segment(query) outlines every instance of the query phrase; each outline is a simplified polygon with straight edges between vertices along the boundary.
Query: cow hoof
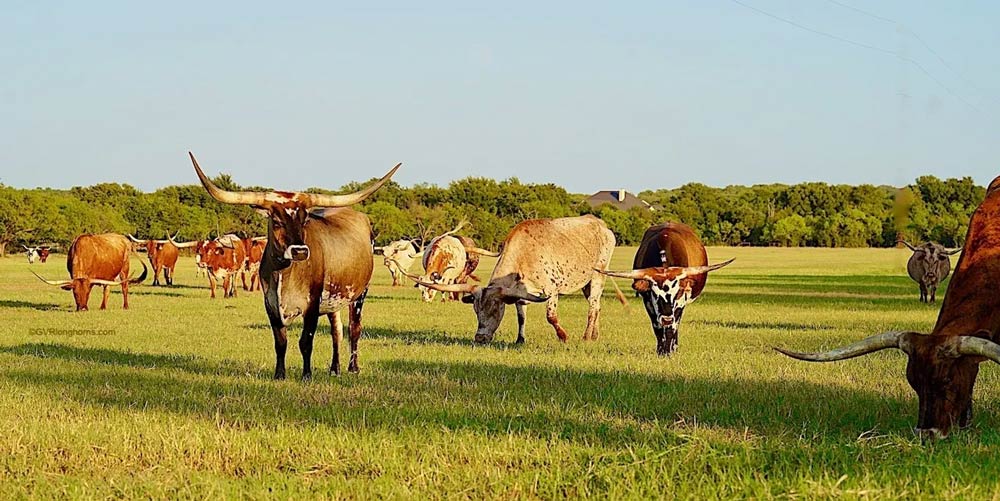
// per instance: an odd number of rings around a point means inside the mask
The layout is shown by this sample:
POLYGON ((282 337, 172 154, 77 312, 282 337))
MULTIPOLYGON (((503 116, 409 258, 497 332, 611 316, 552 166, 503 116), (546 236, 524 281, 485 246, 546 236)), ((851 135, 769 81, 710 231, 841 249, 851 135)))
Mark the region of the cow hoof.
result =
POLYGON ((339 367, 331 367, 330 370, 330 375, 334 377, 338 377, 342 374, 339 367))
POLYGON ((283 371, 276 371, 274 375, 274 380, 282 380, 286 379, 285 371, 281 370, 283 371))
POLYGON ((312 378, 312 374, 310 373, 303 373, 301 379, 302 382, 306 383, 311 382, 312 378))
POLYGON ((359 366, 356 364, 351 364, 348 369, 348 372, 353 374, 357 374, 361 371, 360 370, 359 366))
POLYGON ((525 342, 525 338, 521 337, 518 337, 515 341, 515 343, 513 344, 519 345, 523 345, 525 342))

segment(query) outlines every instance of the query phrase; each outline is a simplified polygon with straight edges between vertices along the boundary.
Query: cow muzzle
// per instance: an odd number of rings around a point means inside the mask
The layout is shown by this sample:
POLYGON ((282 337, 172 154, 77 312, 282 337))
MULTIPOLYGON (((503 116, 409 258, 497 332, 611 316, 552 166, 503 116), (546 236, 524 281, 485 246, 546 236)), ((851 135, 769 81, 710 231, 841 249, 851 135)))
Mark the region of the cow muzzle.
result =
POLYGON ((914 432, 921 441, 938 440, 944 440, 949 435, 938 428, 914 428, 914 432))
POLYGON ((310 252, 308 246, 304 245, 292 245, 287 247, 284 253, 284 258, 293 261, 303 261, 309 258, 310 252))
POLYGON ((658 316, 658 323, 659 327, 664 329, 671 328, 675 322, 673 316, 658 316))

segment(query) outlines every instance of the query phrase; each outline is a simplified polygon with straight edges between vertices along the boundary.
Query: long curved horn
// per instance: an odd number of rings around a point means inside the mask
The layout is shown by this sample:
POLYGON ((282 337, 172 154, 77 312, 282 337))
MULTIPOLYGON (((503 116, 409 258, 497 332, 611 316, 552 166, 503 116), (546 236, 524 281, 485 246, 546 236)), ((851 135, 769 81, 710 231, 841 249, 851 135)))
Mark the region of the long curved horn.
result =
POLYGON ((398 262, 394 260, 389 260, 395 263, 400 270, 402 274, 419 285, 441 292, 450 293, 448 292, 471 293, 480 287, 472 283, 460 284, 437 284, 423 281, 420 277, 415 276, 408 273, 400 266, 398 262))
POLYGON ((22 243, 22 247, 26 250, 31 251, 32 249, 23 244, 22 243))
POLYGON ((147 241, 143 241, 136 238, 131 234, 127 234, 128 238, 133 242, 139 244, 145 244, 146 242, 147 241))
POLYGON ((449 236, 455 234, 468 224, 470 222, 466 219, 462 219, 456 226, 455 228, 447 232, 440 236, 449 236))
POLYGON ((706 266, 688 267, 684 268, 683 274, 686 276, 693 275, 701 274, 717 270, 726 266, 732 263, 736 259, 734 258, 724 262, 706 266))
POLYGON ((217 187, 203 172, 193 154, 189 151, 189 156, 200 181, 210 195, 216 200, 223 203, 232 204, 238 204, 264 206, 268 206, 267 193, 250 191, 240 192, 227 191, 217 187))
POLYGON ((951 256, 960 253, 963 249, 963 247, 958 247, 960 248, 954 249, 949 251, 949 250, 944 251, 943 254, 947 256, 951 256))
POLYGON ((897 243, 901 243, 911 250, 915 252, 919 250, 918 249, 906 241, 904 240, 898 240, 897 243))
POLYGON ((981 356, 1000 364, 1000 345, 986 339, 972 336, 960 336, 958 343, 958 352, 963 355, 981 356))
POLYGON ((194 241, 180 243, 175 241, 173 237, 169 238, 169 240, 172 244, 178 248, 186 248, 193 247, 197 245, 199 241, 196 240, 194 241))
POLYGON ((129 284, 135 285, 140 283, 144 281, 147 277, 148 269, 144 261, 140 261, 140 263, 143 267, 143 272, 138 278, 129 280, 129 284))
POLYGON ((815 353, 803 353, 786 350, 779 348, 773 348, 778 352, 795 359, 817 362, 827 362, 844 360, 889 348, 899 348, 905 336, 912 333, 896 331, 875 335, 852 344, 825 352, 815 353))
POLYGON ((95 279, 91 279, 90 282, 93 285, 109 286, 118 285, 122 283, 122 279, 113 280, 95 279))
POLYGON ((61 286, 66 285, 73 282, 71 280, 62 280, 58 281, 54 280, 48 280, 43 278, 33 271, 31 271, 37 278, 46 283, 50 285, 57 286, 61 286))
POLYGON ((360 203, 372 195, 388 182, 402 164, 398 163, 386 174, 373 184, 364 189, 354 193, 345 195, 329 195, 300 193, 295 196, 299 201, 311 207, 344 207, 360 203))
POLYGON ((473 253, 489 257, 498 257, 502 254, 498 252, 492 252, 481 248, 475 247, 466 247, 465 249, 467 253, 473 253))
POLYGON ((604 270, 602 270, 595 268, 594 271, 610 277, 623 278, 623 279, 640 280, 650 278, 648 269, 632 270, 628 272, 619 272, 604 270))

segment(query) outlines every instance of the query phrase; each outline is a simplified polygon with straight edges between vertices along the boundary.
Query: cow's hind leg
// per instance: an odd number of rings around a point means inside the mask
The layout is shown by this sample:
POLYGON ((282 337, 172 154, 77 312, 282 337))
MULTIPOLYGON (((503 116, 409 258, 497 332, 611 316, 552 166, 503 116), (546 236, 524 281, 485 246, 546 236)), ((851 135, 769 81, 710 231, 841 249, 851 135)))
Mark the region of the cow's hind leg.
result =
POLYGON ((318 323, 319 315, 317 311, 304 314, 303 318, 304 326, 300 337, 299 344, 300 351, 303 359, 303 364, 302 381, 310 380, 312 375, 311 364, 311 358, 314 338, 318 323))
POLYGON ((166 283, 169 287, 173 285, 173 270, 170 268, 164 268, 164 275, 166 283))
POLYGON ((334 375, 339 376, 341 372, 340 365, 340 356, 339 349, 343 333, 343 326, 340 311, 338 311, 327 315, 331 325, 332 351, 332 359, 330 369, 330 373, 334 375))
POLYGON ((369 290, 366 289, 358 298, 351 303, 349 315, 349 327, 350 357, 348 371, 352 373, 358 373, 360 370, 358 362, 358 342, 362 333, 362 312, 365 299, 369 290))
POLYGON ((128 292, 129 284, 127 280, 123 280, 121 284, 123 299, 123 309, 127 310, 129 307, 128 296, 128 292))
POLYGON ((518 333, 517 338, 515 342, 517 344, 523 344, 525 341, 524 334, 526 319, 526 305, 519 302, 514 306, 517 313, 518 329, 518 333))
POLYGON ((102 302, 100 307, 101 311, 106 309, 110 293, 110 289, 109 286, 105 285, 104 287, 103 285, 103 297, 102 302))
POLYGON ((597 340, 599 335, 599 323, 601 306, 600 302, 603 292, 604 280, 596 277, 582 289, 582 291, 589 304, 588 317, 586 328, 583 337, 584 340, 597 340))
POLYGON ((554 295, 546 302, 546 317, 548 321, 554 328, 557 336, 562 342, 566 342, 568 338, 568 334, 560 325, 557 312, 558 304, 558 295, 554 295))

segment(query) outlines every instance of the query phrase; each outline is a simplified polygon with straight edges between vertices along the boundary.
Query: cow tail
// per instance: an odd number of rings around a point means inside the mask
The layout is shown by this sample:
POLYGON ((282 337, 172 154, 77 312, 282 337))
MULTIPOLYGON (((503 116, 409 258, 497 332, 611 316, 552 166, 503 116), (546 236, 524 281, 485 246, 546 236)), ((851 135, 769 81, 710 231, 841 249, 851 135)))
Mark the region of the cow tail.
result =
POLYGON ((615 290, 616 296, 620 303, 628 310, 628 306, 627 301, 624 295, 614 279, 609 277, 608 279, 613 285, 615 290))

